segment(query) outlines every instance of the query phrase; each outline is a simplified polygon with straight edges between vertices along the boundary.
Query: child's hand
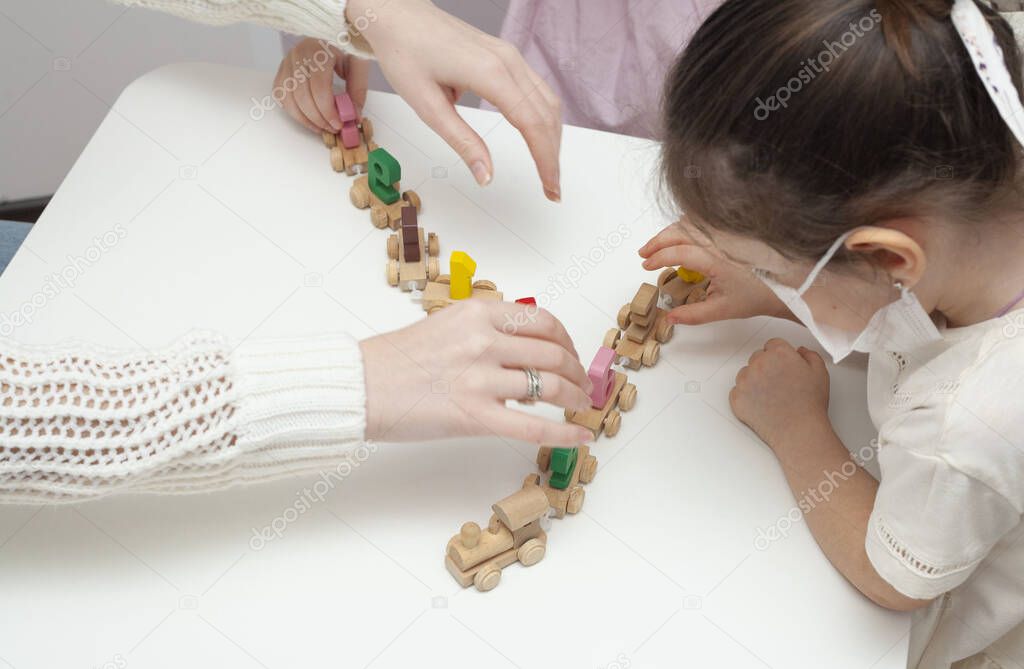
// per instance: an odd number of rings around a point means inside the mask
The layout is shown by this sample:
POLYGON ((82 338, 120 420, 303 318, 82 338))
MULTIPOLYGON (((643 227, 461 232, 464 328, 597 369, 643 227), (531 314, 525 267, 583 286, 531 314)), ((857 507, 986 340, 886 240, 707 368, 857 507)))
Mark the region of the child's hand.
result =
POLYGON ((818 354, 803 347, 796 349, 782 339, 771 339, 765 344, 764 349, 753 353, 746 366, 737 373, 736 384, 729 396, 731 407, 736 417, 757 433, 766 444, 775 449, 782 439, 793 434, 795 430, 806 427, 820 427, 822 421, 828 426, 829 376, 825 363, 818 354))
POLYGON ((517 49, 507 42, 487 34, 446 13, 425 0, 349 0, 346 13, 352 25, 360 26, 359 17, 373 16, 361 32, 372 47, 383 73, 396 92, 415 110, 422 120, 443 138, 461 157, 479 184, 484 185, 492 179, 493 167, 488 148, 481 137, 460 117, 454 106, 463 91, 470 91, 493 104, 524 137, 536 164, 546 196, 555 201, 560 199, 559 151, 562 128, 559 99, 539 75, 531 69, 517 49))
POLYGON ((337 133, 342 126, 334 101, 333 83, 335 72, 346 81, 346 89, 358 109, 362 109, 367 94, 369 65, 367 61, 344 54, 334 47, 311 38, 301 40, 283 59, 274 81, 274 99, 279 100, 289 115, 312 131, 337 133))
POLYGON ((669 312, 669 321, 676 324, 695 325, 724 320, 760 316, 791 317, 790 313, 772 291, 756 278, 750 268, 741 266, 715 253, 712 247, 698 245, 676 222, 667 226, 640 249, 639 254, 644 258, 643 267, 649 271, 678 265, 701 273, 710 280, 706 301, 679 306, 669 312))
POLYGON ((579 411, 590 407, 591 382, 563 325, 548 312, 518 304, 467 299, 401 330, 362 341, 367 393, 366 438, 393 442, 442 438, 496 435, 536 443, 573 446, 592 440, 592 433, 585 428, 559 420, 543 418, 506 407, 506 400, 526 400, 528 384, 523 368, 534 368, 541 375, 543 402, 579 411))

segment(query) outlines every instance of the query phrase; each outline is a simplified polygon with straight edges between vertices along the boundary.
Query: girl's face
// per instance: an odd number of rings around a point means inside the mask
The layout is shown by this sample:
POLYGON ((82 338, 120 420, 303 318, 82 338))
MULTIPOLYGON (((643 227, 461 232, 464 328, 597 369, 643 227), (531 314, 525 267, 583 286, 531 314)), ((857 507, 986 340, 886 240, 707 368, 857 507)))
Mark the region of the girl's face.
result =
MULTIPOLYGON (((865 263, 857 266, 833 260, 821 270, 803 296, 818 322, 849 332, 861 332, 876 312, 899 298, 899 292, 888 275, 869 266, 865 263)), ((758 269, 780 284, 797 289, 804 284, 819 260, 795 261, 786 258, 763 242, 726 232, 712 231, 709 236, 684 222, 683 226, 701 246, 711 246, 713 251, 735 266, 751 272, 758 269)))

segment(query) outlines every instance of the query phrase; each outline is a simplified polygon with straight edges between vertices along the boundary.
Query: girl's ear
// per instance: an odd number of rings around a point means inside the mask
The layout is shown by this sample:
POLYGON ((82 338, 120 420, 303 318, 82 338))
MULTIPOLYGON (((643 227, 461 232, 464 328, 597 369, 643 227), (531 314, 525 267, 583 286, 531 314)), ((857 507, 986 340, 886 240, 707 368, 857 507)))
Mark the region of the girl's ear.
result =
POLYGON ((861 254, 875 265, 883 269, 909 289, 918 283, 925 271, 927 263, 925 251, 917 241, 900 228, 912 227, 911 221, 884 221, 884 225, 893 227, 866 226, 857 229, 846 239, 845 246, 850 251, 861 254))

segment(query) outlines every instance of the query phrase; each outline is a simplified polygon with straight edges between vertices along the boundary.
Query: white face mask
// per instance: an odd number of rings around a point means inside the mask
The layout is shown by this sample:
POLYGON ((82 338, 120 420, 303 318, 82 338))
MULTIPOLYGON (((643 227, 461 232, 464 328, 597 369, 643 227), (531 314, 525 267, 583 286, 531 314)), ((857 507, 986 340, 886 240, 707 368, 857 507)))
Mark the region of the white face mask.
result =
POLYGON ((859 333, 848 332, 816 321, 810 308, 803 296, 852 232, 839 238, 821 260, 817 263, 801 286, 797 289, 782 285, 767 276, 764 270, 754 268, 754 274, 781 299, 799 320, 803 323, 837 364, 853 351, 868 352, 887 350, 904 352, 941 339, 941 334, 914 294, 898 283, 894 285, 900 292, 900 297, 874 314, 863 331, 859 333))

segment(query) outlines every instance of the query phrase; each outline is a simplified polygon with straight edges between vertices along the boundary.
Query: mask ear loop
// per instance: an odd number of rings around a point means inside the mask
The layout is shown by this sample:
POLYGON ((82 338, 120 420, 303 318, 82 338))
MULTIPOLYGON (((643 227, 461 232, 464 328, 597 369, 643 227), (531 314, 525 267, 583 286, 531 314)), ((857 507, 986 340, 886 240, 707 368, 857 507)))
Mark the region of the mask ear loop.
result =
POLYGON ((826 253, 816 264, 808 275, 803 283, 797 291, 798 296, 802 296, 812 285, 826 265, 828 264, 848 238, 853 234, 854 230, 850 230, 839 237, 832 245, 826 253))

